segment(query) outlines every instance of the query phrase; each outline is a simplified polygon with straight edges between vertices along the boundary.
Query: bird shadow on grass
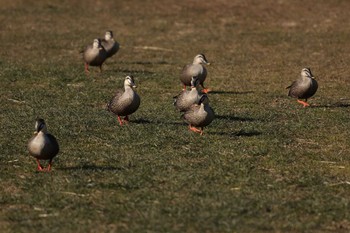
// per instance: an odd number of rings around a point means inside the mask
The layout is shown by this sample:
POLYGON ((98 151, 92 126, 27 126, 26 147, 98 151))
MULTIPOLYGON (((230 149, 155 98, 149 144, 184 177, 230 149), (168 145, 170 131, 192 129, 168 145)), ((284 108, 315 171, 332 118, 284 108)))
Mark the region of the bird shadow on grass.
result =
POLYGON ((314 108, 346 108, 350 107, 350 104, 348 103, 335 103, 333 104, 316 105, 312 105, 309 107, 314 108))
POLYGON ((250 94, 255 92, 252 91, 246 91, 242 92, 232 91, 224 91, 216 90, 218 91, 212 90, 214 91, 210 91, 209 94, 233 94, 237 95, 244 94, 250 94))
POLYGON ((154 122, 150 122, 152 121, 146 119, 140 118, 141 119, 130 120, 131 123, 136 124, 151 124, 154 122))
POLYGON ((137 124, 157 124, 174 125, 188 125, 184 122, 177 122, 171 121, 173 122, 168 121, 164 121, 155 119, 151 121, 151 120, 141 118, 139 119, 131 120, 130 123, 137 124))
POLYGON ((262 133, 258 131, 253 130, 249 131, 241 130, 237 132, 210 132, 210 134, 223 136, 234 137, 250 137, 262 135, 262 133))
POLYGON ((177 126, 183 126, 187 127, 188 125, 188 123, 184 122, 166 122, 166 124, 177 126))
POLYGON ((83 164, 85 165, 75 166, 66 167, 56 168, 58 170, 68 171, 71 170, 78 170, 95 171, 119 171, 123 170, 123 168, 114 166, 109 166, 111 165, 104 166, 89 164, 83 164))
POLYGON ((241 117, 230 115, 216 115, 215 118, 221 120, 237 121, 246 122, 251 122, 256 120, 256 119, 248 117, 241 117))

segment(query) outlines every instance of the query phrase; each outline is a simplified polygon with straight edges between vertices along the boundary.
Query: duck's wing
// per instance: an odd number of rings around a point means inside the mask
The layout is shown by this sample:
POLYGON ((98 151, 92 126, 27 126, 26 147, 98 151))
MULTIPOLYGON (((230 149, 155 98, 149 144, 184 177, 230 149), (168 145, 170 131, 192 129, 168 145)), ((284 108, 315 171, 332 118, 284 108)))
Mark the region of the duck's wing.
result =
POLYGON ((125 92, 122 90, 117 90, 112 98, 109 102, 107 106, 107 110, 113 112, 113 110, 115 106, 116 105, 123 94, 125 92))
POLYGON ((57 140, 54 136, 50 134, 46 134, 47 137, 49 138, 52 152, 51 151, 52 155, 53 156, 54 156, 58 154, 59 150, 59 145, 57 140))

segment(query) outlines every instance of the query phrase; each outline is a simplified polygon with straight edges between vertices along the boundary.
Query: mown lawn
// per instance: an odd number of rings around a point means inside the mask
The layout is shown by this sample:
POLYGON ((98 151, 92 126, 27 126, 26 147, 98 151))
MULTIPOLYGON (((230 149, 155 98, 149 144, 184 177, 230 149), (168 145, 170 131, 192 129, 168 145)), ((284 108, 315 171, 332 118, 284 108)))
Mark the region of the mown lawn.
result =
POLYGON ((9 2, 0 0, 0 112, 0 188, 0 232, 245 232, 350 232, 350 145, 349 46, 350 36, 349 17, 350 2, 344 0, 322 1, 252 1, 136 1, 26 1, 16 0, 9 2), (181 91, 179 76, 181 69, 199 53, 204 53, 212 65, 208 66, 207 84, 213 91, 209 93, 210 103, 216 113, 216 120, 206 128, 203 136, 190 132, 172 105, 172 97, 181 91), (35 120, 38 116, 45 119, 50 132, 56 136, 61 146, 60 155, 54 159, 52 173, 37 172, 35 161, 27 152, 26 143, 33 133, 35 120), (120 127, 115 116, 105 110, 106 104, 128 74, 134 75, 141 99, 140 109, 132 115, 130 125, 120 127), (121 47, 117 55, 106 61, 102 74, 95 68, 86 76, 79 51, 98 37, 103 37, 105 30, 112 30, 121 47), (298 77, 303 67, 310 67, 319 84, 319 91, 309 100, 310 108, 304 108, 288 96, 285 88, 298 77))

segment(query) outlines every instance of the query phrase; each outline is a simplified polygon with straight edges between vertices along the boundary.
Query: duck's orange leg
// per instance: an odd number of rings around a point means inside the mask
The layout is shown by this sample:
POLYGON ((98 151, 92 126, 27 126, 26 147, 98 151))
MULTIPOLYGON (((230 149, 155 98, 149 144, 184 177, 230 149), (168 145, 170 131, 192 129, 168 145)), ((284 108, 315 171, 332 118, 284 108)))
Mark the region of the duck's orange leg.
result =
POLYGON ((119 115, 118 117, 118 121, 121 126, 123 125, 123 121, 119 115))
POLYGON ((194 131, 192 132, 200 133, 201 136, 203 134, 203 130, 198 129, 195 127, 191 125, 189 125, 189 130, 194 131))
POLYGON ((201 84, 201 85, 203 89, 202 88, 202 93, 206 94, 210 92, 212 90, 208 88, 205 88, 203 84, 201 84))
POLYGON ((129 120, 128 115, 124 117, 124 123, 127 124, 129 123, 129 120))
POLYGON ((50 170, 51 172, 52 163, 52 159, 50 159, 48 165, 47 169, 45 170, 49 172, 50 170))
POLYGON ((89 67, 88 63, 85 63, 85 71, 87 74, 91 71, 89 71, 89 67))
POLYGON ((37 170, 40 171, 44 171, 44 169, 40 163, 38 158, 37 160, 36 158, 37 166, 38 164, 37 170))
POLYGON ((303 107, 306 107, 311 106, 305 101, 303 101, 298 99, 297 102, 303 105, 303 107))

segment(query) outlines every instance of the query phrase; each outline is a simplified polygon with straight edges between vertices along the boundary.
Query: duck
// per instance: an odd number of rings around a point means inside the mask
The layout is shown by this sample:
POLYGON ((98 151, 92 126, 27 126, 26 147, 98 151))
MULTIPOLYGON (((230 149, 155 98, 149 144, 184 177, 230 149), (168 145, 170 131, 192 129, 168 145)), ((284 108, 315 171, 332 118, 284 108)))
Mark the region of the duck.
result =
POLYGON ((112 31, 106 31, 104 39, 101 39, 101 44, 104 48, 105 49, 107 54, 107 58, 111 57, 118 52, 120 46, 119 43, 114 40, 113 33, 112 31))
POLYGON ((301 77, 295 81, 289 86, 286 88, 289 89, 288 96, 295 98, 297 98, 297 102, 303 105, 303 107, 307 107, 311 105, 307 102, 307 100, 315 94, 318 88, 318 84, 315 78, 311 72, 310 68, 303 68, 301 72, 301 77), (304 101, 300 99, 304 99, 305 101, 304 101))
POLYGON ((202 94, 200 99, 199 99, 198 103, 192 105, 182 116, 183 120, 189 124, 189 130, 193 131, 200 134, 201 135, 203 135, 203 128, 207 126, 215 119, 215 115, 214 111, 209 105, 209 100, 207 95, 206 94, 202 94), (200 127, 200 129, 197 128, 200 127))
POLYGON ((192 77, 191 84, 191 90, 184 90, 178 95, 174 97, 174 106, 181 112, 183 112, 187 110, 195 103, 197 103, 200 97, 199 85, 199 81, 198 77, 192 77))
POLYGON ((185 88, 182 89, 186 90, 186 87, 191 85, 191 78, 194 77, 198 77, 200 81, 200 85, 201 85, 203 89, 202 92, 204 93, 208 93, 209 89, 205 88, 204 86, 204 82, 206 78, 207 74, 207 71, 204 65, 204 64, 209 65, 211 64, 207 61, 207 60, 204 54, 203 55, 202 53, 195 56, 192 64, 188 64, 183 67, 180 77, 180 79, 185 88))
POLYGON ((35 158, 37 163, 37 171, 50 171, 52 166, 52 161, 55 156, 59 153, 59 145, 56 138, 52 134, 48 133, 46 124, 44 119, 38 118, 35 123, 35 129, 34 136, 32 136, 28 142, 27 149, 28 147, 29 154, 35 158), (48 167, 44 168, 40 163, 40 160, 49 160, 48 167))
POLYGON ((110 101, 107 106, 107 109, 111 112, 118 116, 118 120, 120 125, 126 124, 130 121, 129 120, 128 116, 135 112, 139 108, 140 104, 140 96, 132 89, 137 87, 136 86, 134 81, 134 77, 131 75, 127 75, 124 81, 124 90, 117 90, 115 94, 110 101), (121 118, 121 116, 124 116, 124 119, 121 118))
POLYGON ((106 59, 107 57, 107 53, 103 46, 101 44, 101 40, 99 39, 94 39, 93 42, 93 44, 87 46, 83 52, 83 58, 85 65, 85 72, 88 73, 89 73, 89 65, 92 66, 99 66, 100 70, 101 73, 102 71, 102 65, 106 59))

